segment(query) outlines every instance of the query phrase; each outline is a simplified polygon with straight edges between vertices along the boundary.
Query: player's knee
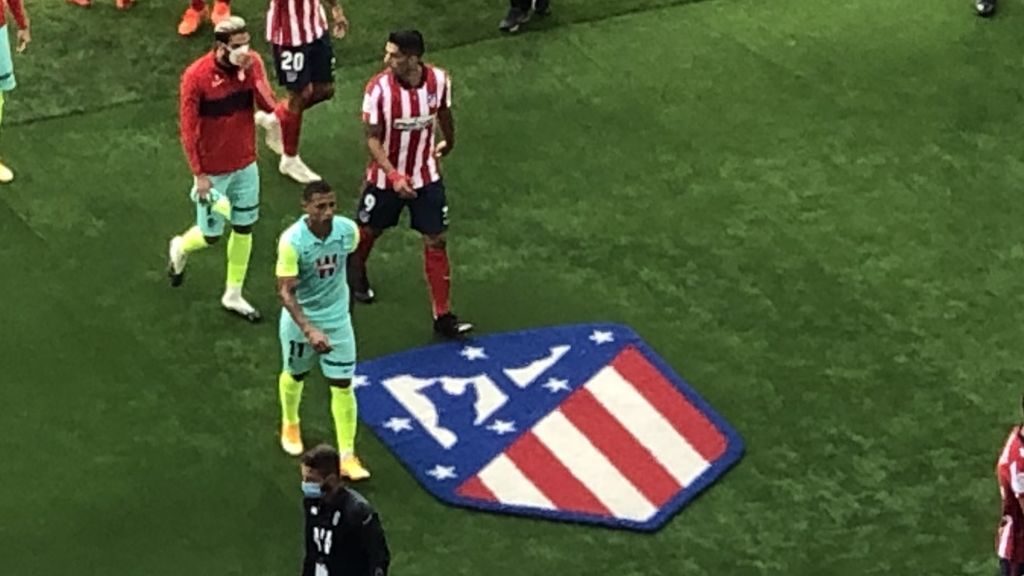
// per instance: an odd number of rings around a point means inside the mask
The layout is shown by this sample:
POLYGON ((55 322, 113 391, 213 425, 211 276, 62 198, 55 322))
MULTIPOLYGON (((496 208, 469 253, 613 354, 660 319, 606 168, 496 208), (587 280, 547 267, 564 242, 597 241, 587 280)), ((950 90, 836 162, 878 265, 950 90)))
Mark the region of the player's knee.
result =
POLYGON ((294 380, 298 382, 302 382, 306 376, 307 376, 308 372, 302 372, 304 373, 294 374, 291 375, 294 380))
POLYGON ((326 84, 318 87, 318 96, 317 100, 322 101, 331 100, 334 96, 335 92, 335 88, 333 84, 326 84))
POLYGON ((232 227, 234 232, 238 234, 252 234, 253 225, 236 225, 232 227))
POLYGON ((446 249, 446 238, 444 234, 439 234, 437 235, 423 235, 424 244, 429 248, 436 249, 446 249))
POLYGON ((204 236, 204 239, 207 244, 208 245, 212 245, 216 244, 219 240, 221 236, 204 236))
POLYGON ((289 93, 287 104, 289 111, 295 114, 302 112, 307 107, 307 103, 310 87, 306 85, 306 87, 289 93))
POLYGON ((351 379, 346 378, 344 379, 330 379, 328 384, 332 387, 341 388, 343 389, 351 387, 351 379))

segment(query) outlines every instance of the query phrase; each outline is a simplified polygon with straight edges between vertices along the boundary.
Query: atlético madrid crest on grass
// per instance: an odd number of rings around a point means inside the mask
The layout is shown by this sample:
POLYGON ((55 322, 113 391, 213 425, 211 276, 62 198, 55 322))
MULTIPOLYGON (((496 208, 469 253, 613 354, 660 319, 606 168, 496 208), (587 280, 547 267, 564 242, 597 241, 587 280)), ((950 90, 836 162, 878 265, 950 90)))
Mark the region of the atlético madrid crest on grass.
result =
POLYGON ((356 381, 361 417, 429 492, 448 504, 497 512, 647 531, 656 530, 738 461, 744 451, 741 437, 627 326, 590 323, 486 336, 472 341, 435 345, 361 363, 356 381))

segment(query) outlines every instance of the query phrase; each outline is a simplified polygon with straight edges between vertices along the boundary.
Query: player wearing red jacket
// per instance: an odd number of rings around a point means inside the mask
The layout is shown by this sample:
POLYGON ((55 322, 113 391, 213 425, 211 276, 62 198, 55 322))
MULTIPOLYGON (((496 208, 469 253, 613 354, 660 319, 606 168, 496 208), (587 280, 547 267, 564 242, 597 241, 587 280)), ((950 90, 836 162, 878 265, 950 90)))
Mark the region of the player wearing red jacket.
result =
MULTIPOLYGON (((8 33, 4 0, 0 0, 0 118, 1 120, 5 93, 13 90, 16 86, 11 52, 8 33)), ((16 50, 20 53, 24 51, 31 39, 29 28, 29 20, 23 4, 23 0, 7 0, 6 5, 10 10, 14 18, 17 28, 18 46, 16 50)), ((13 171, 4 164, 0 162, 0 183, 7 183, 13 180, 14 176, 13 171)))
POLYGON ((181 286, 188 255, 214 244, 223 233, 226 221, 230 220, 232 228, 227 247, 227 281, 221 305, 253 322, 260 320, 260 313, 242 297, 242 287, 246 275, 252 244, 251 230, 259 215, 259 175, 256 160, 254 107, 267 112, 274 110, 276 102, 267 80, 262 59, 249 49, 250 36, 241 17, 233 16, 215 26, 215 48, 191 64, 182 76, 180 99, 180 129, 182 143, 195 181, 190 195, 196 206, 196 225, 170 241, 168 270, 172 286, 181 286))

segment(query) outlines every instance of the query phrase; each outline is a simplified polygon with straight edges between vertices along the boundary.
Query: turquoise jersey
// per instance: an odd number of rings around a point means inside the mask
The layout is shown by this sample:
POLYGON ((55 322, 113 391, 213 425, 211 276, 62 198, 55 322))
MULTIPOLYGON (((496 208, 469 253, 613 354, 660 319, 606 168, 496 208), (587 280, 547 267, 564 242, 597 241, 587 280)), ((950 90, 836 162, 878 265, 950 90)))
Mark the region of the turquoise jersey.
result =
POLYGON ((347 282, 346 265, 347 256, 356 249, 359 239, 359 228, 353 220, 340 216, 334 216, 330 233, 322 240, 314 235, 307 225, 307 217, 303 216, 283 233, 278 244, 278 257, 276 271, 277 277, 298 277, 298 283, 295 293, 298 302, 311 322, 320 329, 349 321, 349 290, 347 282))

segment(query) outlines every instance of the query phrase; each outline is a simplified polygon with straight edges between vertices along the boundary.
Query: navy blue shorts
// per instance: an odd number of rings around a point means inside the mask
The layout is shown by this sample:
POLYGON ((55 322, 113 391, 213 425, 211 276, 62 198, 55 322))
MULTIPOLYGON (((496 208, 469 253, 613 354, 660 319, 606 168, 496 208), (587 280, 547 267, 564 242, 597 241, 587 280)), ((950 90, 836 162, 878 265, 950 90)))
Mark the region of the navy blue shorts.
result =
POLYGON ((1000 576, 1024 576, 1024 563, 1018 564, 1016 570, 1012 570, 1010 562, 1004 559, 1000 559, 1000 576))
POLYGON ((273 55, 278 83, 290 91, 299 91, 310 83, 321 84, 334 83, 334 66, 335 62, 330 34, 326 33, 311 43, 296 47, 273 45, 273 55))
POLYGON ((448 227, 448 210, 445 187, 442 179, 416 189, 417 197, 410 199, 400 198, 393 189, 381 189, 371 184, 367 185, 360 200, 356 218, 360 224, 376 230, 383 230, 394 227, 398 224, 403 209, 408 206, 410 214, 410 227, 420 233, 433 236, 444 232, 448 227))

